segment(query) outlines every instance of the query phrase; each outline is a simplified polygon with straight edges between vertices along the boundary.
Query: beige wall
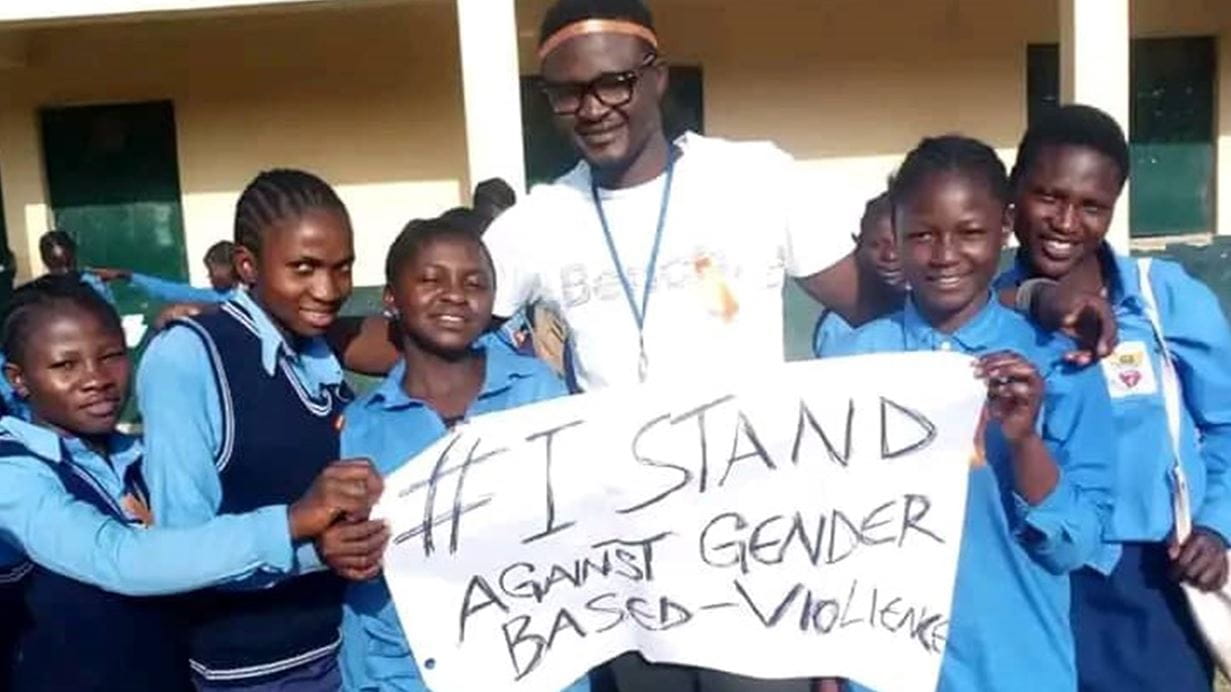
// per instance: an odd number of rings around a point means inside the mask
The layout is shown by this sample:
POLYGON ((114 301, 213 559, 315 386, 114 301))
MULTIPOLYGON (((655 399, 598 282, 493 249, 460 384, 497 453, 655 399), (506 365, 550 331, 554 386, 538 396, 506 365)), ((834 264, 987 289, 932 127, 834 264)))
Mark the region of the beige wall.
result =
MULTIPOLYGON (((832 210, 836 225, 853 229, 864 200, 876 193, 896 164, 921 136, 955 131, 982 138, 997 148, 1008 165, 1026 122, 1026 44, 1060 40, 1059 3, 1040 0, 758 0, 719 3, 708 0, 650 0, 668 60, 703 66, 707 133, 739 139, 772 139, 803 161, 815 175, 818 203, 832 210)), ((1231 3, 1226 0, 1133 0, 1131 24, 1135 36, 1220 35, 1222 65, 1231 65, 1231 3)), ((1231 201, 1231 68, 1220 71, 1220 198, 1231 201)), ((534 72, 537 25, 549 0, 519 0, 523 71, 534 72)), ((1219 226, 1231 233, 1231 213, 1219 214, 1219 226)))
POLYGON ((451 3, 420 4, 190 19, 174 19, 38 29, 25 33, 26 67, 0 69, 0 151, 8 234, 24 276, 37 269, 35 241, 49 225, 35 110, 43 106, 171 98, 175 106, 187 253, 194 280, 204 281, 200 259, 211 242, 230 237, 234 204, 241 189, 258 170, 276 166, 306 167, 333 182, 351 210, 357 236, 357 282, 381 284, 384 252, 403 223, 413 216, 438 213, 460 201, 466 166, 456 22, 451 3))
MULTIPOLYGON (((972 0, 763 0, 719 3, 702 0, 650 0, 668 61, 703 66, 707 134, 740 139, 771 139, 806 163, 816 179, 817 203, 829 209, 839 231, 854 230, 865 200, 883 189, 887 175, 922 136, 956 131, 983 138, 1008 157, 1025 124, 1025 47, 1028 42, 1057 40, 1059 23, 1052 3, 972 0)), ((520 0, 524 70, 533 71, 537 23, 549 0, 520 0)))

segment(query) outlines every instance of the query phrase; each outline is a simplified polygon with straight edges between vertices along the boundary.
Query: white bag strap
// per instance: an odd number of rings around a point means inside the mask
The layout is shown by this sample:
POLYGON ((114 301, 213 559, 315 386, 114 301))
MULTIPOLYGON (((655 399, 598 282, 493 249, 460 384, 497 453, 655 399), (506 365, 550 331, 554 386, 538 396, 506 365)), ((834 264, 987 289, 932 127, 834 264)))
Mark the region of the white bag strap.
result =
POLYGON ((1163 356, 1161 379, 1169 433, 1173 455, 1172 474, 1173 485, 1172 502, 1175 524, 1175 542, 1182 543, 1192 531, 1192 512, 1187 479, 1182 466, 1180 450, 1181 408, 1181 387, 1171 352, 1166 342, 1156 298, 1149 277, 1151 258, 1139 258, 1137 262, 1139 274, 1140 290, 1144 300, 1146 316, 1150 323, 1154 336, 1163 356))

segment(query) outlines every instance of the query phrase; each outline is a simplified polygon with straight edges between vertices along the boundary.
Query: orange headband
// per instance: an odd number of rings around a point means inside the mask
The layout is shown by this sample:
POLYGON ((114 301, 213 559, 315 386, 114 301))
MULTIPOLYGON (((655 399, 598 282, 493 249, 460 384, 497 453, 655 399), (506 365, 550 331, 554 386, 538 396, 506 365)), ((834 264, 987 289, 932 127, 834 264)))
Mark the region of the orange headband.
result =
POLYGON ((600 33, 614 33, 634 36, 646 41, 657 51, 659 42, 656 35, 651 29, 630 21, 606 19, 588 19, 572 23, 563 27, 546 39, 539 48, 538 55, 540 60, 564 42, 578 36, 600 33))

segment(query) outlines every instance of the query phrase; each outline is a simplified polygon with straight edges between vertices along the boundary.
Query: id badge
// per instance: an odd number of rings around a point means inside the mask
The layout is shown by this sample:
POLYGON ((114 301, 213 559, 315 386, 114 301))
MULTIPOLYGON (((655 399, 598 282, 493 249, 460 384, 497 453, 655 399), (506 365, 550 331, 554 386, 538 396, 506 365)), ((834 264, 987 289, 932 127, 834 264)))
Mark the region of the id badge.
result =
POLYGON ((1101 365, 1107 384, 1108 391, 1112 399, 1119 399, 1136 396, 1155 395, 1158 391, 1158 384, 1147 344, 1141 341, 1127 341, 1119 344, 1113 353, 1102 360, 1101 365))

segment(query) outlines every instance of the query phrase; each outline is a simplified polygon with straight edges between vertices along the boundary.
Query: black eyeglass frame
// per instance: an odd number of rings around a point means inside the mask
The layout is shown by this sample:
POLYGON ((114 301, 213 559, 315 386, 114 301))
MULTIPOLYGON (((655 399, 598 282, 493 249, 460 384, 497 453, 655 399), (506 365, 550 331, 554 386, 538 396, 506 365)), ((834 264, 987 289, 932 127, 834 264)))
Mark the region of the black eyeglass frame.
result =
POLYGON ((578 114, 585 103, 587 97, 592 95, 599 103, 608 108, 618 108, 626 105, 634 99, 637 86, 644 72, 660 63, 660 55, 652 52, 645 56, 641 64, 631 70, 603 73, 588 82, 572 82, 556 83, 540 80, 539 87, 554 114, 560 116, 573 116, 578 114), (576 98, 576 105, 570 108, 561 108, 556 105, 560 98, 553 96, 553 90, 566 90, 570 90, 567 96, 576 98), (626 89, 626 95, 618 99, 607 100, 603 97, 600 90, 603 86, 626 89))

